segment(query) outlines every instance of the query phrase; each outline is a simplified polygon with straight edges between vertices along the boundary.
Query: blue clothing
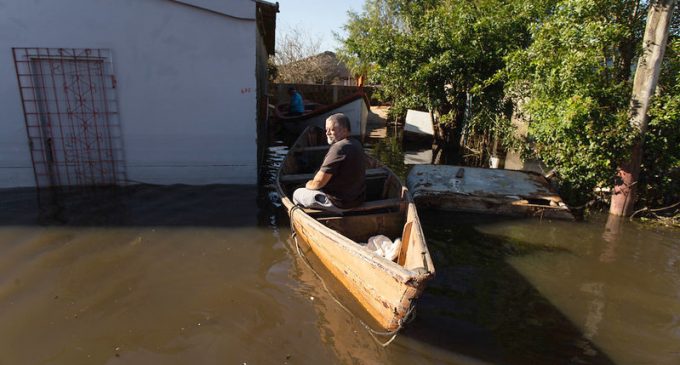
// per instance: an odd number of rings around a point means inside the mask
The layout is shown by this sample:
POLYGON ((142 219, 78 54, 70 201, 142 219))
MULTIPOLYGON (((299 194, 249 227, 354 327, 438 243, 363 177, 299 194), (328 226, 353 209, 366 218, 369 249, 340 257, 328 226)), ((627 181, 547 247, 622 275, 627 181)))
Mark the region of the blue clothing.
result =
POLYGON ((289 112, 292 114, 302 114, 304 111, 304 106, 302 98, 300 94, 296 91, 290 96, 289 112))

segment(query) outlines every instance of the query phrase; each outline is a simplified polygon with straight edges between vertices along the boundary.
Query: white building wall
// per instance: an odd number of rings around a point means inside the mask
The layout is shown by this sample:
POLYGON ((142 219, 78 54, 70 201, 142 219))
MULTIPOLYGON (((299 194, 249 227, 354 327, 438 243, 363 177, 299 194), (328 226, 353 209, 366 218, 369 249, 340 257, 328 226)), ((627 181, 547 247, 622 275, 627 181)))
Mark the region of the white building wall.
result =
POLYGON ((257 181, 256 134, 256 40, 255 3, 249 0, 230 1, 230 8, 216 10, 235 10, 237 18, 167 0, 67 0, 51 1, 29 0, 0 0, 0 161, 0 187, 35 185, 11 47, 86 48, 109 48, 112 54, 114 71, 117 78, 117 93, 128 179, 134 182, 165 184, 203 184, 220 183, 251 184, 257 181), (243 14, 252 14, 252 20, 244 19, 243 14))

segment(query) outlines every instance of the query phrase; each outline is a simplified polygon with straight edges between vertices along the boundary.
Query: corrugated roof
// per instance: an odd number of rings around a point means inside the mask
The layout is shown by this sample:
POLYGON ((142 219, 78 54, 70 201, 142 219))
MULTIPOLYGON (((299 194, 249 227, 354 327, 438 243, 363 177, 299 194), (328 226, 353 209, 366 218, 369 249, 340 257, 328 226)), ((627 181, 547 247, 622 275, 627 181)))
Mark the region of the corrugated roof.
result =
POLYGON ((268 54, 273 55, 275 52, 276 15, 279 11, 279 3, 277 2, 274 4, 260 0, 255 0, 257 7, 257 12, 258 28, 263 38, 268 54))

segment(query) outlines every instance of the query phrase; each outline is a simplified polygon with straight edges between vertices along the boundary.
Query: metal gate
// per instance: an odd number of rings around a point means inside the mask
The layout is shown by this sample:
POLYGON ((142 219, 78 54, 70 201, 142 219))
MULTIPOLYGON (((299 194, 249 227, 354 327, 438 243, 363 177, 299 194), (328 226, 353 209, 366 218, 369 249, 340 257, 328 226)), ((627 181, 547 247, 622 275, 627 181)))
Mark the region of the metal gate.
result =
POLYGON ((13 48, 14 59, 37 188, 116 185, 126 180, 122 139, 115 95, 116 81, 112 68, 110 51, 105 49, 25 48, 13 48))

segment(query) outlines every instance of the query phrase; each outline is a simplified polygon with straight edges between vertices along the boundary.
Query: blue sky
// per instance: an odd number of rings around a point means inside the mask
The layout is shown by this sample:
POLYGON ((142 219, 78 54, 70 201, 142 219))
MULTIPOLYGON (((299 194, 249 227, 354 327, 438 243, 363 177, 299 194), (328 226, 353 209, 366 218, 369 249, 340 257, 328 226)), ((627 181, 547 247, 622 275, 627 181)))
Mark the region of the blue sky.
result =
MULTIPOLYGON (((320 51, 333 51, 340 45, 335 40, 332 33, 334 31, 342 34, 342 27, 347 21, 347 11, 351 9, 357 12, 361 11, 364 0, 333 1, 329 0, 278 0, 280 12, 277 15, 277 36, 280 32, 292 27, 296 27, 321 40, 321 47, 320 51)), ((276 0, 271 0, 271 2, 276 2, 276 0)))

